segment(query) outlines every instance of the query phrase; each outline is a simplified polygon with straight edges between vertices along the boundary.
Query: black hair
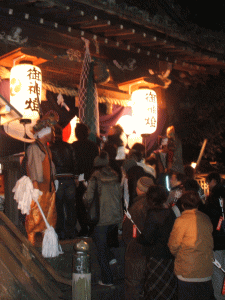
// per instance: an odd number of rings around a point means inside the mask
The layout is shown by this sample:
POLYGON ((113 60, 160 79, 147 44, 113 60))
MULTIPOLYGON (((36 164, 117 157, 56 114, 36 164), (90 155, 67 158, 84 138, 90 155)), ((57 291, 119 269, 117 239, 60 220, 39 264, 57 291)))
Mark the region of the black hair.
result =
POLYGON ((155 207, 160 207, 166 202, 167 198, 167 194, 166 190, 163 186, 157 185, 153 185, 151 186, 150 186, 146 194, 146 198, 149 205, 152 206, 152 205, 155 207))
POLYGON ((183 193, 183 194, 180 198, 180 202, 183 206, 185 210, 190 209, 198 208, 198 207, 202 202, 199 196, 198 192, 192 191, 187 191, 183 193))
POLYGON ((110 159, 116 160, 115 159, 117 155, 117 149, 116 145, 108 142, 104 144, 103 149, 103 150, 107 152, 109 156, 109 160, 110 159))
POLYGON ((143 144, 139 143, 135 143, 132 147, 131 149, 137 150, 138 151, 142 153, 146 152, 145 151, 145 146, 143 144))
POLYGON ((89 134, 89 130, 88 126, 82 123, 78 123, 76 126, 75 130, 75 134, 78 140, 83 140, 88 138, 89 134))
POLYGON ((132 149, 129 151, 128 158, 133 158, 135 161, 140 162, 143 158, 143 156, 141 152, 134 149, 132 149))
POLYGON ((173 171, 170 172, 170 177, 172 177, 172 175, 176 175, 177 180, 181 182, 185 181, 186 178, 185 174, 179 172, 173 171))
POLYGON ((193 191, 198 192, 200 188, 200 187, 197 181, 193 179, 188 179, 183 182, 183 186, 186 192, 187 191, 193 191))

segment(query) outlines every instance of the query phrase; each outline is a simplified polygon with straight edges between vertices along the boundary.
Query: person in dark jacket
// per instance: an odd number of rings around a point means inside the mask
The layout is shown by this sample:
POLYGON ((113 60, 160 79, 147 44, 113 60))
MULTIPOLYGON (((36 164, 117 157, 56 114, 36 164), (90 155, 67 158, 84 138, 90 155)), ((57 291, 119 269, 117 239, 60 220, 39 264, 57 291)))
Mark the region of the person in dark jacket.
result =
POLYGON ((55 175, 57 187, 56 196, 56 206, 57 216, 56 231, 60 240, 74 238, 76 234, 76 224, 77 220, 75 199, 76 193, 76 186, 75 181, 78 175, 77 170, 77 166, 74 152, 72 147, 69 143, 62 141, 62 130, 58 126, 55 130, 55 138, 54 143, 52 143, 50 147, 52 154, 52 159, 54 163, 56 170, 56 175, 55 175))
POLYGON ((117 262, 110 248, 112 244, 109 238, 115 231, 118 238, 118 226, 122 221, 123 217, 121 185, 118 179, 119 177, 117 173, 109 166, 109 158, 107 152, 103 151, 94 159, 94 165, 96 169, 92 174, 83 200, 87 207, 89 205, 94 201, 95 188, 98 187, 99 215, 99 220, 94 229, 92 237, 97 249, 97 256, 101 271, 101 279, 99 282, 100 285, 111 286, 113 285, 113 274, 110 266, 117 262))
MULTIPOLYGON (((224 270, 225 266, 225 231, 224 220, 221 224, 222 219, 224 219, 225 205, 225 187, 221 183, 221 175, 217 172, 212 172, 207 176, 206 181, 208 184, 210 193, 206 200, 205 205, 199 209, 208 215, 213 225, 214 254, 214 258, 218 260, 224 270)), ((214 294, 216 299, 225 299, 225 295, 221 295, 221 291, 223 286, 224 274, 216 266, 214 269, 212 279, 213 286, 214 290, 214 294)))
POLYGON ((138 241, 144 246, 144 252, 146 256, 147 264, 145 273, 144 294, 144 300, 163 299, 172 299, 175 297, 177 289, 177 280, 173 272, 174 270, 174 259, 167 245, 168 241, 176 216, 172 210, 164 207, 167 198, 167 194, 164 188, 160 186, 153 185, 148 189, 147 196, 148 205, 151 207, 148 211, 145 222, 144 228, 141 235, 138 237, 138 241))
POLYGON ((140 178, 144 176, 150 177, 151 179, 155 181, 155 179, 153 175, 146 170, 143 166, 145 164, 141 165, 139 164, 142 160, 142 153, 134 149, 131 149, 128 158, 124 161, 123 165, 123 168, 126 173, 126 176, 128 181, 129 201, 129 207, 131 207, 135 198, 137 195, 136 189, 137 183, 139 179, 140 178))
POLYGON ((137 242, 136 237, 140 235, 137 228, 141 231, 143 230, 146 216, 149 207, 147 202, 146 195, 149 187, 153 184, 153 180, 148 177, 141 177, 137 183, 137 196, 134 200, 134 204, 130 207, 129 212, 133 221, 135 224, 134 226, 129 218, 125 217, 123 224, 123 229, 122 234, 123 240, 126 244, 125 261, 125 300, 140 300, 143 294, 143 284, 144 274, 146 263, 146 258, 143 254, 143 246, 137 242))
MULTIPOLYGON (((72 145, 77 161, 77 171, 79 175, 84 174, 84 181, 88 181, 91 175, 93 168, 93 164, 95 157, 99 155, 99 148, 95 142, 89 140, 89 129, 86 125, 82 123, 77 123, 75 130, 75 134, 78 140, 73 143, 72 145)), ((77 216, 81 229, 78 236, 90 236, 89 230, 89 226, 86 214, 86 210, 82 200, 84 194, 86 190, 86 186, 81 181, 77 188, 76 198, 76 202, 77 216)))

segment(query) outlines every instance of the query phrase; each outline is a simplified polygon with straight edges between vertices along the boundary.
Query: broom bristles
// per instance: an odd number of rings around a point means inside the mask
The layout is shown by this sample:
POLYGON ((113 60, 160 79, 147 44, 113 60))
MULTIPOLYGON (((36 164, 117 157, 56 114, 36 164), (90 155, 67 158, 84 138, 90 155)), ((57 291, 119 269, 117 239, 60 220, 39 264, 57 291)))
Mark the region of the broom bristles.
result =
POLYGON ((52 226, 49 226, 45 231, 42 244, 42 253, 43 257, 48 258, 53 257, 57 257, 58 255, 63 253, 61 246, 59 243, 57 234, 52 226))

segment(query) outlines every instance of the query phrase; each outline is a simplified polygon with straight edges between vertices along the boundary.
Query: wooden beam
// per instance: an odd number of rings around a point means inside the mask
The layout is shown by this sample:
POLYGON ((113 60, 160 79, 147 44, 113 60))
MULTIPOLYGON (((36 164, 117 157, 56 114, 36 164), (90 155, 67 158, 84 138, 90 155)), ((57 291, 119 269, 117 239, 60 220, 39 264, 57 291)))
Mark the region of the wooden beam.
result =
POLYGON ((146 40, 140 45, 143 47, 152 47, 163 46, 167 44, 167 40, 158 40, 158 39, 154 42, 155 41, 151 42, 147 40, 146 40))
POLYGON ((100 97, 104 97, 105 96, 111 98, 119 99, 122 100, 126 100, 130 99, 130 97, 129 93, 123 91, 118 88, 114 87, 105 86, 101 85, 97 85, 98 93, 100 97))
POLYGON ((74 25, 84 24, 93 22, 98 20, 98 17, 97 16, 93 16, 88 15, 84 16, 80 16, 75 18, 68 18, 67 20, 67 24, 71 26, 74 25))
POLYGON ((98 28, 100 30, 104 30, 102 31, 106 30, 106 27, 109 27, 111 25, 111 21, 107 20, 109 21, 104 21, 105 20, 101 21, 97 21, 88 23, 90 24, 85 25, 81 25, 80 28, 83 29, 93 29, 91 30, 98 28))
POLYGON ((105 28, 93 28, 93 33, 98 34, 96 33, 109 32, 119 31, 124 29, 124 26, 121 24, 118 24, 114 25, 110 25, 109 27, 105 28))
MULTIPOLYGON (((143 43, 144 40, 148 40, 147 39, 146 35, 147 36, 145 33, 141 33, 135 32, 135 34, 133 35, 129 35, 125 37, 124 36, 120 36, 116 37, 117 41, 124 40, 126 37, 126 40, 130 40, 131 43, 139 43, 137 42, 143 43)), ((150 37, 153 38, 155 37, 150 37)))
POLYGON ((207 69, 205 67, 191 64, 185 63, 187 62, 179 61, 180 62, 176 61, 175 62, 173 65, 173 69, 179 70, 181 71, 185 71, 189 72, 196 71, 199 73, 206 73, 207 69))
POLYGON ((118 30, 106 32, 103 34, 107 37, 114 37, 121 36, 125 37, 129 35, 133 36, 135 33, 135 29, 126 29, 122 30, 118 31, 118 30))

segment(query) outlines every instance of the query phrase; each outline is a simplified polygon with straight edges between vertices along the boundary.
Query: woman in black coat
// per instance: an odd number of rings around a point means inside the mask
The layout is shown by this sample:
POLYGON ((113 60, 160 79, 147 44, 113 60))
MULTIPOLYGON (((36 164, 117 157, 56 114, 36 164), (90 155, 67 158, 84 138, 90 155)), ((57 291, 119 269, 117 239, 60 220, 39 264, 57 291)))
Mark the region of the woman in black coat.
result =
POLYGON ((165 207, 164 204, 167 199, 167 194, 165 189, 161 186, 154 185, 149 188, 146 196, 150 208, 148 211, 143 231, 138 240, 144 247, 144 253, 146 257, 147 264, 146 267, 144 289, 144 299, 148 300, 152 299, 165 300, 174 299, 176 294, 177 286, 177 280, 173 272, 174 268, 174 259, 169 250, 167 243, 176 217, 173 211, 165 207))

